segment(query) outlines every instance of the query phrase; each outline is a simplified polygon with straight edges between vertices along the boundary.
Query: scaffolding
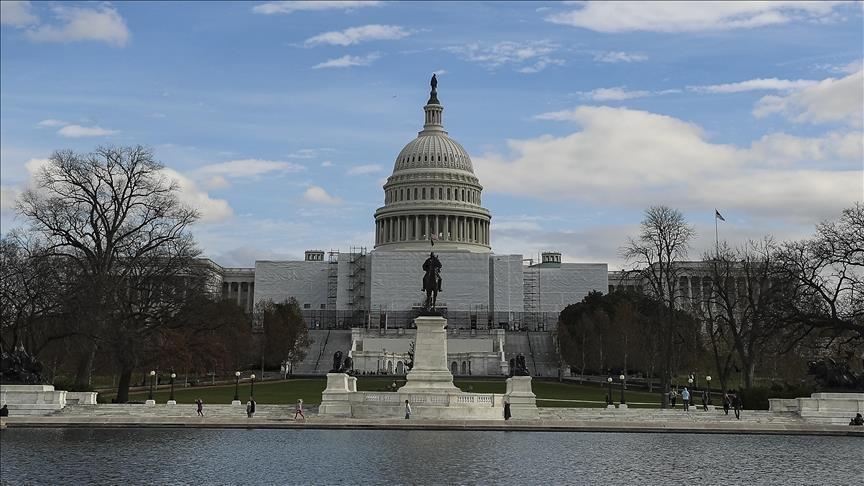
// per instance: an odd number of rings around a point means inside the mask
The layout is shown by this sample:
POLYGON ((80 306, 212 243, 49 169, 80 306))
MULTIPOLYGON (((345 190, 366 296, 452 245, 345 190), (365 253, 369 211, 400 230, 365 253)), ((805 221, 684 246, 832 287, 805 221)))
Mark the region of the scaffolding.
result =
POLYGON ((353 310, 361 312, 366 309, 366 264, 367 260, 366 255, 366 247, 351 247, 349 254, 348 296, 348 304, 353 310))
MULTIPOLYGON (((331 249, 328 253, 327 295, 327 299, 326 308, 329 310, 337 310, 338 280, 338 267, 339 251, 331 249)), ((333 321, 330 326, 335 326, 337 322, 333 321)), ((337 313, 333 313, 334 320, 337 313)))
POLYGON ((523 316, 523 320, 520 327, 527 329, 536 328, 540 310, 540 270, 539 265, 534 265, 533 259, 523 259, 523 263, 528 262, 527 267, 523 269, 523 305, 524 311, 523 316))

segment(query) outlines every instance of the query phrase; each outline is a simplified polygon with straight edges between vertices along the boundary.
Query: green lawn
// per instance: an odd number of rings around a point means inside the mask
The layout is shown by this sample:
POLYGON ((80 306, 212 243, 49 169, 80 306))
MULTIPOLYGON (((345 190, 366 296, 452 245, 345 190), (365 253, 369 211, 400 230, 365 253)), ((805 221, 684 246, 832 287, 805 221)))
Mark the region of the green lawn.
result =
MULTIPOLYGON (((581 385, 572 383, 534 380, 532 386, 540 407, 582 407, 595 408, 602 407, 605 400, 607 389, 598 385, 581 385)), ((301 398, 309 405, 319 404, 326 382, 325 378, 298 378, 296 379, 261 382, 255 383, 255 398, 259 404, 290 404, 301 398)), ((219 386, 200 386, 184 388, 175 388, 175 398, 178 403, 192 404, 199 396, 206 403, 230 403, 234 396, 235 385, 223 385, 219 386)), ((496 380, 455 380, 455 384, 463 390, 478 393, 504 393, 506 385, 504 378, 496 380)), ((390 390, 394 378, 374 377, 358 377, 358 390, 372 391, 390 390)), ((659 402, 659 394, 653 393, 626 391, 625 398, 633 407, 632 402, 643 402, 650 405, 634 405, 655 408, 659 402)), ((167 387, 154 392, 154 398, 157 403, 165 403, 170 395, 167 387)), ((248 382, 239 385, 239 399, 244 402, 248 399, 250 390, 248 382)), ((147 392, 130 393, 130 401, 142 401, 147 399, 147 392)), ((613 400, 617 403, 620 397, 620 388, 613 387, 613 400)), ((404 379, 396 379, 397 387, 404 385, 404 379)))

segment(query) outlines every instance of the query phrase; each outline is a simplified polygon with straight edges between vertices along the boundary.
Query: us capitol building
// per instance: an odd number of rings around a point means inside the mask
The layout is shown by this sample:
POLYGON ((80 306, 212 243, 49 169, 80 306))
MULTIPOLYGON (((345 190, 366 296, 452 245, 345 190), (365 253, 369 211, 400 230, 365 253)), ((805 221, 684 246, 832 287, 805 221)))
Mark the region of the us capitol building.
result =
POLYGON ((254 269, 213 267, 221 283, 223 297, 234 299, 250 314, 256 302, 268 299, 278 303, 292 297, 299 303, 314 340, 305 361, 295 368, 296 373, 326 373, 332 353, 338 349, 352 356, 356 371, 402 373, 413 333, 411 329, 425 295, 421 292, 422 264, 433 250, 441 261, 443 283, 437 306, 448 318, 448 358, 454 375, 495 375, 507 372, 507 361, 518 353, 524 354, 533 373, 547 376, 557 371, 558 361, 552 336, 559 312, 567 305, 581 301, 591 290, 607 291, 607 263, 563 263, 559 252, 543 252, 539 261, 519 254, 502 255, 493 253, 490 238, 491 212, 482 206, 482 185, 474 173, 469 153, 444 130, 443 107, 438 98, 437 81, 433 75, 431 94, 424 108, 424 129, 397 154, 393 171, 384 186, 384 205, 375 211, 375 248, 352 247, 347 251, 306 250, 304 261, 256 261, 254 269))

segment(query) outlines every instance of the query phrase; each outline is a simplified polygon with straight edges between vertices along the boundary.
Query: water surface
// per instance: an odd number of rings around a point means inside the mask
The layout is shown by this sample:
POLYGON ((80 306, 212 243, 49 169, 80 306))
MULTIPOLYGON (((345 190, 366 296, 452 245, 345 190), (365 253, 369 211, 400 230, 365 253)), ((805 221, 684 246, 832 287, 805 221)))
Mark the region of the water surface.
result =
POLYGON ((15 428, 0 431, 0 483, 5 484, 253 484, 257 485, 452 484, 575 484, 701 484, 829 485, 860 484, 864 478, 864 440, 853 437, 775 436, 684 434, 387 430, 211 429, 45 429, 15 428))

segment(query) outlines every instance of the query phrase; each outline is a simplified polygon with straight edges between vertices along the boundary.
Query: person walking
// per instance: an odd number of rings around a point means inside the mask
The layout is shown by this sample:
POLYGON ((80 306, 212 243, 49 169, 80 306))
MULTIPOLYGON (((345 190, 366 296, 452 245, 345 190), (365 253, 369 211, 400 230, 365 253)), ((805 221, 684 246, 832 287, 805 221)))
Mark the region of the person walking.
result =
POLYGON ((408 400, 406 398, 405 403, 405 419, 410 419, 411 412, 411 408, 408 400))
POLYGON ((511 405, 509 401, 510 400, 505 400, 504 405, 504 417, 505 421, 510 419, 512 415, 511 414, 511 405))
POLYGON ((256 403, 254 399, 255 398, 250 397, 250 398, 247 402, 246 407, 247 417, 249 418, 253 418, 256 410, 256 403))
POLYGON ((740 393, 733 390, 733 396, 732 396, 734 412, 736 417, 736 419, 740 420, 741 411, 743 408, 743 401, 740 393))
POLYGON ((681 394, 683 403, 683 406, 685 411, 689 411, 690 393, 689 391, 685 386, 681 394))
POLYGON ((675 389, 674 388, 669 391, 669 401, 672 409, 674 409, 676 405, 677 397, 677 393, 675 389))
POLYGON ((708 406, 709 396, 707 390, 703 390, 702 395, 702 401, 703 411, 708 411, 708 406))
POLYGON ((728 415, 729 413, 730 408, 731 404, 730 391, 728 390, 723 393, 723 407, 725 415, 728 415))
POLYGON ((302 399, 298 399, 297 406, 296 404, 295 411, 294 420, 297 420, 298 415, 304 420, 305 420, 305 416, 303 412, 302 403, 303 405, 303 401, 302 399))
POLYGON ((203 408, 203 401, 201 398, 197 398, 195 402, 197 407, 197 415, 203 417, 204 417, 203 408))

